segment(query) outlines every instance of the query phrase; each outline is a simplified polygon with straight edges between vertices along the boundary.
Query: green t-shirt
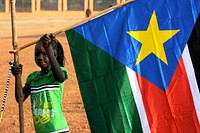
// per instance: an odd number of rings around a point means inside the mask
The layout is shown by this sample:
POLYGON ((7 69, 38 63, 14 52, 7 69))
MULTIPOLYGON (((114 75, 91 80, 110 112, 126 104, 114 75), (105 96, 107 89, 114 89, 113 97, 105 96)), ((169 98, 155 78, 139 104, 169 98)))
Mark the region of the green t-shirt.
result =
MULTIPOLYGON (((35 129, 37 133, 47 133, 54 132, 69 131, 68 125, 66 120, 62 112, 62 96, 63 92, 64 82, 60 83, 55 81, 52 71, 51 71, 44 75, 38 77, 39 71, 35 71, 27 77, 26 82, 26 84, 29 84, 31 88, 30 90, 31 104, 33 118, 35 129)), ((63 67, 61 67, 62 71, 66 73, 66 80, 68 77, 68 71, 63 67)))

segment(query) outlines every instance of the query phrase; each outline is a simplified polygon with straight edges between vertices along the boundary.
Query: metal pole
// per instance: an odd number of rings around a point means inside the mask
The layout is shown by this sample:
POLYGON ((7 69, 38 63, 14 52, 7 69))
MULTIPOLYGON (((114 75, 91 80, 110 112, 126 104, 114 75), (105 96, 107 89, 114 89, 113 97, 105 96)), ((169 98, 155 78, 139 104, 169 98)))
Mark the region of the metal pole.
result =
MULTIPOLYGON (((23 106, 23 100, 22 89, 21 74, 17 74, 15 77, 15 87, 17 87, 17 92, 19 104, 18 103, 19 109, 19 121, 20 129, 20 133, 24 133, 24 123, 23 106)), ((17 49, 18 48, 17 39, 17 34, 15 20, 15 11, 16 13, 15 6, 16 0, 10 0, 11 8, 11 19, 12 35, 12 43, 13 49, 17 49)), ((17 51, 15 54, 14 52, 14 64, 17 66, 19 66, 19 55, 17 51)))

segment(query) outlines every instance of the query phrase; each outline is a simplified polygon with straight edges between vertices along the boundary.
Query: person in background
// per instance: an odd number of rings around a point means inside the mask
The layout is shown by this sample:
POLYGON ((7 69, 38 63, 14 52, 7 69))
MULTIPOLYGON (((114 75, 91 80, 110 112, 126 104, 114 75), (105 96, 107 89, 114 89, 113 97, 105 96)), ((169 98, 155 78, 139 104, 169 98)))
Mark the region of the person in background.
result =
POLYGON ((89 9, 90 8, 86 9, 86 17, 90 17, 92 14, 91 10, 89 9))

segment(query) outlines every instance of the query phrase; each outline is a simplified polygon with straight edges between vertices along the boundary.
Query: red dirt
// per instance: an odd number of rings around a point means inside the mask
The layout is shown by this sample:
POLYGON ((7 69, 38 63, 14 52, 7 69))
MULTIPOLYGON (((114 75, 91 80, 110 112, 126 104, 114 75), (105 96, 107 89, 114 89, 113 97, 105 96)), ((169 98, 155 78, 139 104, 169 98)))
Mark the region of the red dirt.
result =
MULTIPOLYGON (((69 125, 71 133, 90 133, 90 130, 87 119, 83 104, 80 93, 73 64, 66 37, 64 33, 60 33, 56 38, 62 43, 65 50, 65 56, 67 60, 65 67, 69 72, 69 79, 65 83, 64 93, 63 98, 63 111, 69 125)), ((66 27, 70 26, 84 18, 84 16, 79 18, 63 16, 38 16, 31 16, 21 15, 16 17, 16 23, 18 40, 17 41, 20 46, 30 43, 39 39, 42 35, 46 33, 50 33, 58 31, 66 27)), ((0 17, 0 53, 1 57, 0 62, 1 67, 0 71, 1 75, 0 86, 1 84, 0 95, 0 106, 1 106, 4 95, 8 75, 9 65, 8 63, 13 59, 13 55, 8 52, 12 49, 12 44, 11 25, 10 16, 8 15, 6 16, 0 17)), ((9 90, 8 92, 3 115, 3 119, 0 123, 0 133, 18 133, 20 129, 19 126, 19 120, 18 105, 15 101, 14 92, 14 84, 15 80, 13 76, 11 76, 9 90)), ((39 69, 35 63, 33 58, 34 46, 31 46, 19 52, 20 62, 23 66, 22 84, 24 85, 25 80, 28 74, 35 70, 39 69)), ((23 103, 24 111, 24 133, 34 133, 34 130, 32 116, 30 105, 30 100, 29 98, 23 103)))

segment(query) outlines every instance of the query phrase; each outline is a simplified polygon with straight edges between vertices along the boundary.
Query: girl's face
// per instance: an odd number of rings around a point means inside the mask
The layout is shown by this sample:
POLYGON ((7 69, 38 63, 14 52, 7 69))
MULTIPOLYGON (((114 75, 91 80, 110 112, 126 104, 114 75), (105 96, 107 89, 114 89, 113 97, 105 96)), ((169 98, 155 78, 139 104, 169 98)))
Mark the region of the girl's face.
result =
POLYGON ((42 69, 48 69, 49 71, 50 67, 50 63, 46 52, 44 48, 43 47, 42 42, 38 42, 37 44, 36 42, 35 49, 35 61, 38 66, 42 69))

